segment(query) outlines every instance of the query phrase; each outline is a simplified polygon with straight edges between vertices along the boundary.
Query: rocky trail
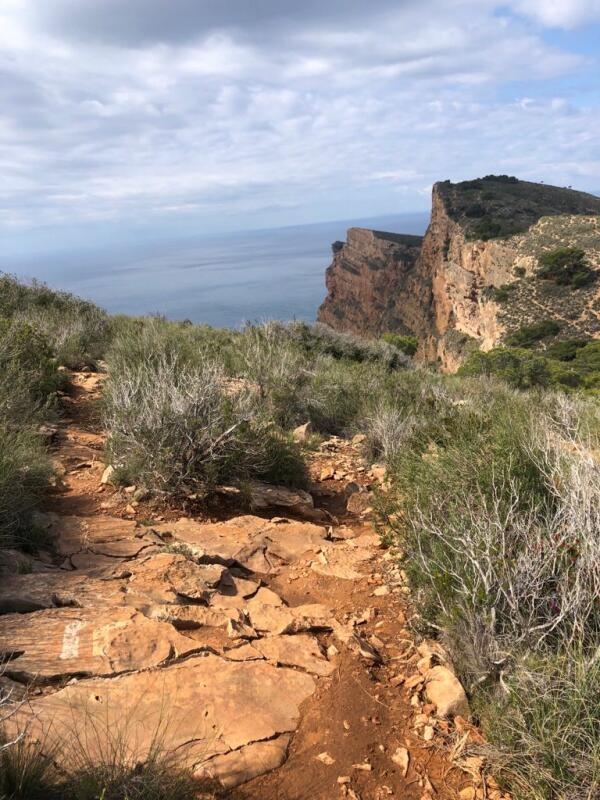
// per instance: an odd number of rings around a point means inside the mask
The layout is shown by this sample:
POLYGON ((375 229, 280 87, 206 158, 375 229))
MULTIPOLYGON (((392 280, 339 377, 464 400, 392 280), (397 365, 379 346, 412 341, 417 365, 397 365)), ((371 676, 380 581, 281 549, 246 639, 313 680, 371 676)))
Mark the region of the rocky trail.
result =
POLYGON ((21 696, 29 686, 30 697, 18 717, 45 746, 61 743, 55 759, 67 766, 73 743, 85 741, 90 753, 100 752, 111 737, 126 739, 141 758, 156 739, 200 775, 218 779, 232 800, 329 800, 337 798, 431 800, 504 797, 472 751, 480 736, 468 721, 465 694, 447 666, 444 653, 434 643, 417 643, 409 628, 409 593, 393 553, 384 550, 370 520, 371 487, 381 481, 380 472, 362 463, 359 443, 333 438, 312 455, 310 495, 254 486, 254 511, 242 512, 235 491, 225 488, 213 509, 191 501, 185 511, 154 507, 134 486, 119 490, 107 482, 96 404, 101 388, 101 375, 73 374, 74 394, 64 399, 65 413, 54 434, 53 451, 60 477, 40 520, 54 546, 33 560, 7 552, 0 562, 0 656, 6 665, 2 684, 21 696))

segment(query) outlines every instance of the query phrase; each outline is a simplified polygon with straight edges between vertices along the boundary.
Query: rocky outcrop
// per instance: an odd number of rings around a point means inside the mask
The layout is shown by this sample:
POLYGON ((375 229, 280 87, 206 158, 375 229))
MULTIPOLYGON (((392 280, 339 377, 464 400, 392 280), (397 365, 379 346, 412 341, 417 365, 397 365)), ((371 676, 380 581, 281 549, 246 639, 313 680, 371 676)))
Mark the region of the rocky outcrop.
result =
POLYGON ((350 229, 347 243, 338 248, 327 274, 328 295, 319 312, 318 319, 336 329, 377 336, 386 331, 409 333, 419 338, 418 361, 436 362, 443 371, 454 371, 473 349, 489 350, 524 325, 543 319, 555 319, 561 327, 559 338, 600 337, 600 301, 597 281, 578 289, 535 278, 541 254, 561 247, 581 247, 592 270, 600 270, 600 198, 566 189, 529 183, 504 176, 489 176, 483 179, 455 184, 440 182, 433 187, 431 222, 420 247, 416 236, 411 244, 390 234, 350 229))
POLYGON ((348 231, 346 243, 337 242, 333 246, 334 259, 326 274, 327 296, 319 311, 318 320, 336 329, 362 334, 377 335, 390 330, 409 331, 405 321, 406 309, 402 312, 397 306, 397 298, 406 296, 409 277, 414 267, 421 248, 422 237, 387 233, 352 227, 348 231))

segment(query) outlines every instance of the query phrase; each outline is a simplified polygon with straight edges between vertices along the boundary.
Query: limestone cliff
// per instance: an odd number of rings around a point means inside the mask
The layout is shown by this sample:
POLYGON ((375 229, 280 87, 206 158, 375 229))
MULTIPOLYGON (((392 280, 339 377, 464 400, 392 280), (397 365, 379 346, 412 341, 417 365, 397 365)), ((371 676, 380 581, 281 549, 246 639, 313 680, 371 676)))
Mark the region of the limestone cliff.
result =
POLYGON ((540 255, 573 246, 584 251, 586 264, 593 274, 600 270, 600 198, 571 190, 525 182, 503 176, 489 176, 483 179, 455 184, 445 182, 434 185, 431 222, 417 255, 418 241, 394 243, 393 235, 350 229, 347 243, 339 248, 327 273, 328 296, 319 312, 319 320, 339 329, 375 336, 386 330, 411 333, 419 338, 419 360, 437 363, 445 371, 454 371, 474 348, 487 350, 503 342, 522 327, 544 319, 554 319, 561 329, 555 338, 600 338, 600 281, 593 280, 581 287, 558 285, 537 275, 540 255))
POLYGON ((397 298, 406 296, 408 279, 421 249, 422 237, 387 233, 359 228, 352 228, 348 230, 346 243, 337 242, 333 245, 334 259, 326 274, 327 296, 319 311, 319 320, 339 330, 372 335, 378 335, 386 331, 409 331, 405 321, 406 312, 399 314, 396 304, 397 298))

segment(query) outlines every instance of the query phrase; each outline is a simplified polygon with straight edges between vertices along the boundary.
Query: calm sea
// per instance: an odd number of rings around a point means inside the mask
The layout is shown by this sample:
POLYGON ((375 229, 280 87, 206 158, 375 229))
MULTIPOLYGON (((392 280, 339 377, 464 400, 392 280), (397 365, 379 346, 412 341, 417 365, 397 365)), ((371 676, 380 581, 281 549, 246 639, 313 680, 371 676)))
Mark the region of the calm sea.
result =
POLYGON ((109 249, 90 251, 25 259, 0 267, 24 277, 41 279, 53 287, 67 290, 94 301, 112 313, 142 314, 159 313, 173 319, 188 319, 217 326, 236 328, 248 320, 271 318, 286 320, 296 319, 314 321, 317 310, 325 295, 325 270, 331 260, 331 242, 345 239, 346 228, 356 225, 395 232, 423 234, 428 221, 428 214, 419 213, 236 233, 199 238, 178 243, 129 246, 118 251, 109 249))

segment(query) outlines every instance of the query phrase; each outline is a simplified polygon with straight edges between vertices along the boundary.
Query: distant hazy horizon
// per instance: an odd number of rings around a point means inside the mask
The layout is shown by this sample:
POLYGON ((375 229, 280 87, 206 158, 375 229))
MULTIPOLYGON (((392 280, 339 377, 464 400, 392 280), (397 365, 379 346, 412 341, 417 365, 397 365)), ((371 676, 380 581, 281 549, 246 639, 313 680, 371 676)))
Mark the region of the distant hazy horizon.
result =
POLYGON ((42 280, 54 288, 69 291, 97 303, 111 313, 138 315, 157 313, 172 319, 188 319, 221 327, 237 328, 246 321, 265 318, 315 320, 318 307, 325 297, 325 271, 332 259, 331 244, 336 240, 344 240, 348 227, 361 226, 400 233, 424 234, 430 213, 415 213, 390 215, 182 238, 156 242, 122 243, 33 254, 3 258, 0 269, 26 279, 42 280))

